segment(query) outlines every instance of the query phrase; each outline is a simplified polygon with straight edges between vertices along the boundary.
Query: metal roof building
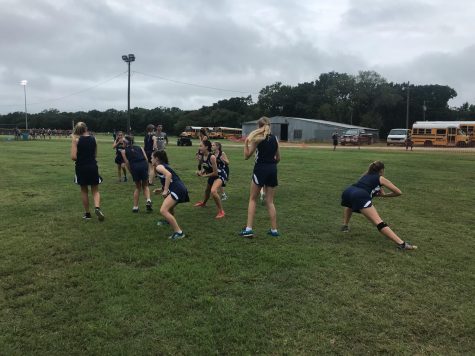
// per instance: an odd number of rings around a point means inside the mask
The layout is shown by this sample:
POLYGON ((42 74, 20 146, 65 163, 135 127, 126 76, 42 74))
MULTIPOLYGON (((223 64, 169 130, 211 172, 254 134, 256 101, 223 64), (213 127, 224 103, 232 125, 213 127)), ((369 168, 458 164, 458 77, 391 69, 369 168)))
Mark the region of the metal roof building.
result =
MULTIPOLYGON (((310 119, 291 117, 276 116, 269 118, 271 122, 271 132, 278 137, 281 141, 304 142, 330 142, 331 140, 332 133, 336 131, 340 135, 348 129, 354 128, 363 129, 367 132, 372 134, 374 138, 373 142, 379 141, 379 130, 377 129, 358 126, 323 120, 310 119)), ((257 120, 242 123, 243 136, 247 136, 252 131, 257 128, 257 120)))

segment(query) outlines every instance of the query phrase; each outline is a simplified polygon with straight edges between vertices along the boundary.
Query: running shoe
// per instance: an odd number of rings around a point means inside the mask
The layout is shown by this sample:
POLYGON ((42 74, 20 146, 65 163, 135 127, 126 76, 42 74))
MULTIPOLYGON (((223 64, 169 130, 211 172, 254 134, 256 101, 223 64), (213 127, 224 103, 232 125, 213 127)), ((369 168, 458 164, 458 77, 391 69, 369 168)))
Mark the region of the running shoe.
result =
POLYGON ((278 231, 273 232, 272 229, 270 229, 267 231, 267 235, 268 235, 272 237, 280 237, 280 235, 278 231))
POLYGON ((409 244, 411 243, 405 242, 401 245, 398 245, 398 248, 401 250, 413 250, 417 249, 417 246, 413 245, 409 244))
POLYGON ((124 180, 122 181, 127 182, 128 181, 127 176, 124 176, 124 180))
POLYGON ((104 214, 100 208, 95 208, 95 213, 98 218, 98 220, 102 222, 105 218, 104 214))
POLYGON ((194 207, 205 207, 206 205, 204 202, 200 201, 196 203, 195 202, 194 207))
POLYGON ((225 213, 224 210, 220 210, 222 211, 219 211, 215 218, 218 219, 224 218, 225 217, 225 213))
POLYGON ((160 220, 157 222, 157 226, 160 226, 169 225, 168 221, 164 220, 160 220))
POLYGON ((178 240, 184 238, 186 236, 184 232, 178 233, 179 232, 174 232, 169 238, 169 239, 174 240, 178 240))
POLYGON ((151 202, 150 200, 146 202, 146 210, 147 212, 151 212, 153 211, 152 204, 152 200, 151 202))
POLYGON ((254 234, 253 230, 252 229, 250 230, 246 230, 246 228, 243 228, 238 234, 239 236, 247 238, 253 238, 254 234))
POLYGON ((89 220, 93 217, 91 217, 91 213, 85 213, 82 218, 84 219, 82 220, 89 220))
POLYGON ((139 212, 139 208, 133 208, 132 211, 134 213, 138 213, 139 212))
POLYGON ((221 197, 222 202, 223 201, 228 200, 228 195, 227 197, 226 193, 223 193, 221 197))
POLYGON ((349 229, 348 225, 342 225, 340 229, 340 231, 345 233, 349 232, 349 229))

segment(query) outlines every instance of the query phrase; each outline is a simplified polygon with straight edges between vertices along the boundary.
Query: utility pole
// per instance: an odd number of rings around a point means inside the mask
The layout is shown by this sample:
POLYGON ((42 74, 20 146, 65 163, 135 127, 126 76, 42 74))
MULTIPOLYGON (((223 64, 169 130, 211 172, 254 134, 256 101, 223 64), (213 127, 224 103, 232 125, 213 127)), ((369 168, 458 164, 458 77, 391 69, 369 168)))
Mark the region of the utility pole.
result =
POLYGON ((410 91, 410 84, 408 81, 407 88, 407 100, 406 98, 407 103, 406 108, 406 129, 409 129, 409 109, 410 91))
POLYGON ((127 56, 128 55, 123 55, 122 58, 127 64, 128 62, 128 102, 127 121, 127 129, 126 131, 129 135, 130 133, 131 128, 130 123, 130 63, 136 60, 134 54, 130 54, 127 56))

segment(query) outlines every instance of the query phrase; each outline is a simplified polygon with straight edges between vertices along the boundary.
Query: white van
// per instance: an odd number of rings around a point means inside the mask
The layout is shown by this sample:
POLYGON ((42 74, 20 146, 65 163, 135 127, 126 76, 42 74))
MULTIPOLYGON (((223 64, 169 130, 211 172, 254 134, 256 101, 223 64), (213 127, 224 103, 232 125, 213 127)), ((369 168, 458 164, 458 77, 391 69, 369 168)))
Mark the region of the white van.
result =
POLYGON ((396 145, 405 145, 406 140, 410 134, 410 130, 406 129, 396 128, 398 129, 392 129, 389 133, 387 137, 387 146, 390 146, 391 144, 396 145))

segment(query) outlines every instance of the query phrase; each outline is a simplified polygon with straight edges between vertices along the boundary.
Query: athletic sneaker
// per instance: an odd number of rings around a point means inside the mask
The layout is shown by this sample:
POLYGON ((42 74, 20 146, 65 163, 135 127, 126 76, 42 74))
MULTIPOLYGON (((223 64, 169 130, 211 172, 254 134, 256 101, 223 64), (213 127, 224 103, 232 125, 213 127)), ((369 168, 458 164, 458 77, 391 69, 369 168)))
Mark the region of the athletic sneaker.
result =
POLYGON ((204 202, 200 201, 196 203, 195 202, 194 207, 205 207, 206 205, 204 202))
POLYGON ((273 232, 272 229, 270 229, 267 231, 267 235, 274 237, 279 237, 280 235, 278 231, 273 232))
POLYGON ((98 220, 102 222, 103 220, 104 222, 105 217, 101 209, 99 208, 95 208, 95 213, 98 218, 98 220))
POLYGON ((138 213, 139 212, 139 208, 133 208, 132 211, 134 213, 138 213))
POLYGON ((224 201, 228 199, 228 195, 227 197, 226 193, 223 193, 221 197, 221 200, 224 201))
POLYGON ((224 218, 225 217, 225 213, 224 210, 220 210, 222 211, 219 211, 215 218, 218 219, 224 218))
POLYGON ((124 176, 124 177, 123 181, 126 182, 128 181, 127 176, 124 176))
POLYGON ((152 207, 152 203, 151 201, 147 201, 146 204, 146 210, 147 212, 151 212, 153 211, 152 207))
POLYGON ((89 220, 93 217, 91 217, 91 213, 85 213, 82 218, 85 220, 89 220))
POLYGON ((413 250, 417 249, 417 246, 413 245, 409 244, 411 243, 405 242, 401 245, 398 245, 398 248, 401 250, 413 250))
POLYGON ((349 229, 348 225, 342 225, 340 229, 340 231, 345 233, 349 232, 349 229))
POLYGON ((252 238, 254 235, 254 233, 252 229, 250 230, 246 230, 246 228, 243 228, 238 234, 239 236, 248 238, 252 238))
POLYGON ((169 239, 174 240, 178 240, 184 238, 186 236, 184 232, 178 233, 179 232, 174 232, 169 238, 169 239))
POLYGON ((157 222, 157 226, 160 226, 169 225, 168 221, 164 220, 160 220, 157 222))

